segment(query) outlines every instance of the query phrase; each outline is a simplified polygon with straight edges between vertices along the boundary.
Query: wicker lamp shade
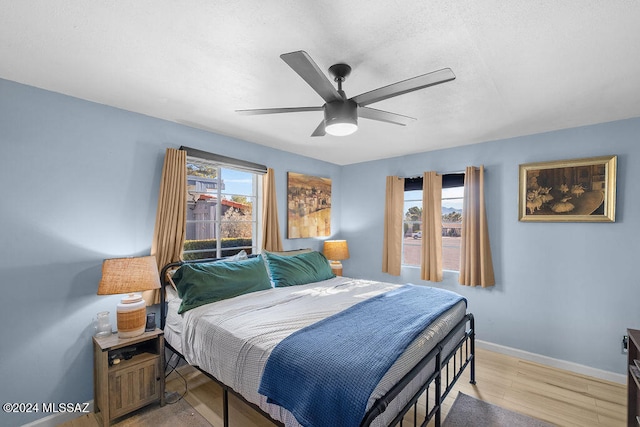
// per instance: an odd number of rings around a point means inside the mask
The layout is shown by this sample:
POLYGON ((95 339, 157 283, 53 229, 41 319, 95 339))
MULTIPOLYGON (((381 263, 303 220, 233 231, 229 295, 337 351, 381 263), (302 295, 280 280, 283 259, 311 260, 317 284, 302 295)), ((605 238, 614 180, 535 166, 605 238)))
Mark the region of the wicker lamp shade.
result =
POLYGON ((346 240, 328 240, 324 242, 323 252, 325 256, 330 262, 332 270, 336 275, 341 276, 343 267, 340 261, 349 258, 349 253, 348 246, 346 240))
POLYGON ((145 330, 146 314, 146 305, 140 294, 133 293, 160 288, 160 280, 155 256, 145 256, 143 257, 106 259, 103 263, 101 280, 99 284, 98 295, 127 294, 117 306, 117 324, 119 337, 123 338, 134 337, 142 334, 145 330))
POLYGON ((98 291, 98 295, 103 295, 122 294, 155 289, 160 289, 160 282, 156 260, 155 256, 143 256, 145 257, 121 258, 107 259, 103 261, 102 270, 102 278, 99 285, 98 291))
POLYGON ((349 258, 349 251, 348 246, 346 240, 326 240, 324 244, 323 252, 326 258, 333 261, 340 261, 349 258))

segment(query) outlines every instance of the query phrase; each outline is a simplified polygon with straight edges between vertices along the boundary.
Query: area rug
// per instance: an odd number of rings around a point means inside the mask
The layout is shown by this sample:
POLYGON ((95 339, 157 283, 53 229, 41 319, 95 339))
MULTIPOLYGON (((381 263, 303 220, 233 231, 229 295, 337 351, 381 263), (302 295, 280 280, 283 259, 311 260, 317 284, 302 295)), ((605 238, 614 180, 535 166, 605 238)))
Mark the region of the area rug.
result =
POLYGON ((525 415, 514 412, 480 400, 459 392, 442 426, 443 427, 500 427, 504 426, 513 427, 553 427, 554 425, 525 415))
POLYGON ((120 421, 112 425, 112 427, 207 427, 211 427, 210 423, 187 402, 182 398, 175 403, 171 404, 165 404, 162 408, 158 403, 150 405, 137 411, 120 421))

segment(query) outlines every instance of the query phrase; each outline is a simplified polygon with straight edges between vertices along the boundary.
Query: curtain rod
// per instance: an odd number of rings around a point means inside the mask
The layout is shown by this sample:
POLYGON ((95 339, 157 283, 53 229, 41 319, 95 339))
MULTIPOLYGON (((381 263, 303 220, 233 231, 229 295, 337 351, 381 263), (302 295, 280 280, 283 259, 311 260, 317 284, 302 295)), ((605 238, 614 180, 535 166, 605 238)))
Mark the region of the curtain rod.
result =
MULTIPOLYGON (((436 171, 437 174, 440 175, 459 174, 464 174, 465 172, 465 170, 460 170, 462 171, 452 171, 440 172, 436 171)), ((413 176, 405 177, 405 179, 421 178, 423 176, 421 175, 416 175, 418 176, 413 176)), ((479 167, 473 166, 475 169, 479 169, 479 167)), ((487 169, 485 166, 484 170, 487 171, 487 169)))
MULTIPOLYGON (((466 172, 463 170, 461 171, 455 171, 439 172, 435 172, 439 175, 446 175, 459 174, 463 174, 466 172)), ((415 175, 417 176, 410 176, 404 178, 406 179, 410 179, 421 178, 424 176, 420 175, 415 175)))
POLYGON ((228 165, 237 167, 254 172, 263 174, 267 172, 267 166, 247 161, 216 154, 184 146, 179 149, 187 152, 187 156, 194 157, 228 165))

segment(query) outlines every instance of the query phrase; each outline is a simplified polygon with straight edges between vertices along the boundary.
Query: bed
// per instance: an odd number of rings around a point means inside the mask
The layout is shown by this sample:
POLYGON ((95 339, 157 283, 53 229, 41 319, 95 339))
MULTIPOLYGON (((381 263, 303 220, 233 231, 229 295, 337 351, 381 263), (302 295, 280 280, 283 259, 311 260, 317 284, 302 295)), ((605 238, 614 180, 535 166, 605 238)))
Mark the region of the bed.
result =
POLYGON ((470 381, 474 384, 474 318, 466 309, 466 301, 457 294, 426 286, 404 285, 334 276, 323 255, 314 251, 293 251, 289 253, 269 253, 249 257, 237 256, 231 259, 188 261, 169 264, 162 269, 161 324, 168 348, 223 387, 223 424, 228 427, 228 393, 233 393, 277 425, 290 427, 305 426, 398 426, 407 413, 414 425, 425 425, 433 418, 435 426, 440 426, 441 404, 466 367, 470 366, 470 381), (440 301, 431 307, 423 300, 440 301))

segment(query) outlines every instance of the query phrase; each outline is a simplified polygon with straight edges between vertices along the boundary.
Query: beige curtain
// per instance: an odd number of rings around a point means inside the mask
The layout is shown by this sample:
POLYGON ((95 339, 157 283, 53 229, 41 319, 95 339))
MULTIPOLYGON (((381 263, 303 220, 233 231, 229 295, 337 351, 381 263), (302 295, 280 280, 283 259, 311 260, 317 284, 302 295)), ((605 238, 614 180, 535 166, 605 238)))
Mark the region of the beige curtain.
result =
MULTIPOLYGON (((159 270, 166 264, 181 260, 185 238, 187 189, 186 151, 168 148, 165 157, 160 187, 154 234, 150 253, 156 257, 159 270)), ((143 297, 148 305, 160 303, 160 294, 158 290, 144 292, 143 297)))
POLYGON ((423 173, 423 195, 422 218, 422 242, 421 279, 434 282, 443 281, 442 253, 442 176, 435 172, 431 171, 423 173))
POLYGON ((404 191, 404 178, 389 175, 386 179, 386 198, 384 220, 383 255, 382 266, 382 271, 396 276, 400 275, 401 270, 402 248, 402 238, 404 191))
POLYGON ((461 249, 461 259, 459 283, 463 285, 489 287, 495 284, 485 207, 484 186, 484 166, 479 168, 467 167, 465 173, 461 249))
POLYGON ((263 222, 262 249, 268 251, 282 251, 283 249, 279 226, 277 208, 276 190, 274 172, 272 168, 268 168, 267 173, 263 178, 263 196, 264 194, 263 222))

